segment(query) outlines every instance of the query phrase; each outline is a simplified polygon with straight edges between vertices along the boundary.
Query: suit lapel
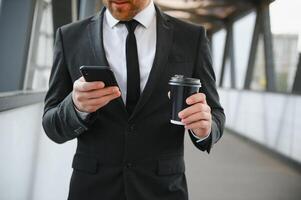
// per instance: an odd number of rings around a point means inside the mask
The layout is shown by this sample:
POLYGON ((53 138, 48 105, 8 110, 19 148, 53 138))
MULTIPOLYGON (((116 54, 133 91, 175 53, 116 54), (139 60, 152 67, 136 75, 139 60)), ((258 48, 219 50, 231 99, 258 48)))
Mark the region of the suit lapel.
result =
POLYGON ((101 12, 94 16, 91 20, 92 21, 89 25, 89 38, 90 46, 92 49, 95 61, 95 64, 100 65, 104 65, 108 66, 108 61, 107 61, 104 49, 103 42, 103 18, 105 10, 105 8, 103 8, 101 12))
POLYGON ((150 72, 148 80, 133 113, 130 117, 131 121, 143 108, 145 104, 149 99, 155 87, 158 83, 158 81, 167 64, 169 52, 171 48, 173 39, 173 27, 172 25, 163 13, 156 7, 157 29, 157 36, 156 51, 154 60, 152 68, 150 72))
MULTIPOLYGON (((106 8, 104 7, 100 12, 91 19, 92 22, 89 25, 89 38, 90 46, 92 50, 94 57, 95 61, 93 63, 98 66, 109 66, 105 53, 103 42, 103 25, 104 15, 106 8)), ((127 112, 123 101, 121 97, 119 97, 116 101, 111 102, 114 103, 120 104, 119 105, 122 110, 123 114, 125 114, 127 118, 129 117, 127 112)), ((117 83, 116 79, 115 82, 117 83)))

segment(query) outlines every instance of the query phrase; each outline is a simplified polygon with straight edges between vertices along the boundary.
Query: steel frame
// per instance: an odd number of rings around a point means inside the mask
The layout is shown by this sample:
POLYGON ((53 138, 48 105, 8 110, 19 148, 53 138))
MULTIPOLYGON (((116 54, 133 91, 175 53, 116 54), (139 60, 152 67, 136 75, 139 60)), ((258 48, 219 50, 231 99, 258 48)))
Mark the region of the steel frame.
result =
POLYGON ((292 93, 297 94, 301 94, 301 53, 299 53, 299 57, 297 67, 296 73, 292 89, 292 93))
POLYGON ((228 24, 227 22, 226 29, 227 33, 226 34, 226 38, 224 50, 222 66, 221 70, 219 86, 222 87, 223 85, 226 67, 227 60, 231 61, 230 62, 230 64, 231 88, 236 88, 236 79, 235 60, 234 44, 233 29, 233 22, 229 22, 228 24))
POLYGON ((245 77, 244 89, 249 89, 252 81, 253 75, 256 56, 259 39, 259 36, 262 35, 264 43, 265 72, 266 72, 265 76, 267 81, 266 88, 267 91, 276 91, 275 82, 274 62, 273 47, 271 30, 270 23, 269 4, 265 3, 257 6, 256 13, 256 20, 252 40, 247 69, 245 77))

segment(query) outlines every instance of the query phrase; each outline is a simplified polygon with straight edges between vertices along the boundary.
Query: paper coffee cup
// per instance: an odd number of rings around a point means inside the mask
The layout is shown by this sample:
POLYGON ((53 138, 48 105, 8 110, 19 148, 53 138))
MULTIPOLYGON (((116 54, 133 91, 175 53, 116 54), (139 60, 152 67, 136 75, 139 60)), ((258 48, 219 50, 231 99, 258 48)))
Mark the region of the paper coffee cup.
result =
POLYGON ((190 78, 186 77, 182 75, 175 75, 170 79, 169 83, 170 87, 170 97, 172 105, 171 117, 170 122, 177 125, 185 125, 180 121, 182 120, 178 117, 178 113, 189 106, 186 103, 186 99, 190 96, 196 93, 198 93, 200 88, 201 88, 201 84, 200 79, 190 78))

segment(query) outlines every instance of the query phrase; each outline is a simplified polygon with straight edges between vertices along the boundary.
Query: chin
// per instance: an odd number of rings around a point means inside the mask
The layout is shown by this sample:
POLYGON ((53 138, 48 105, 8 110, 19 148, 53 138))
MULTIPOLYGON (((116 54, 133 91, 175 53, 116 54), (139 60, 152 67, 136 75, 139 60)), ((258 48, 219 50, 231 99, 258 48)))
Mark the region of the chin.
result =
POLYGON ((125 14, 123 13, 112 13, 112 14, 114 17, 115 18, 122 21, 126 21, 130 20, 135 16, 125 14))
POLYGON ((109 9, 113 17, 117 19, 117 20, 126 21, 133 19, 134 15, 135 17, 135 12, 133 10, 125 8, 121 9, 122 8, 117 9, 119 8, 111 8, 109 9))

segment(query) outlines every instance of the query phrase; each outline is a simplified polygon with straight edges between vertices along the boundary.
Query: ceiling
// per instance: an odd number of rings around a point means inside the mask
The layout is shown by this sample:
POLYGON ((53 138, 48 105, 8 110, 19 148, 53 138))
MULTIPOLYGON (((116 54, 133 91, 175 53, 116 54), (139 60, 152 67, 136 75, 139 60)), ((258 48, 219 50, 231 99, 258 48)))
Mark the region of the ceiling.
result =
POLYGON ((252 11, 255 7, 261 3, 268 4, 274 0, 154 0, 155 3, 165 12, 170 15, 181 19, 187 21, 205 26, 209 34, 213 33, 224 27, 227 23, 237 19, 247 14, 252 11))

